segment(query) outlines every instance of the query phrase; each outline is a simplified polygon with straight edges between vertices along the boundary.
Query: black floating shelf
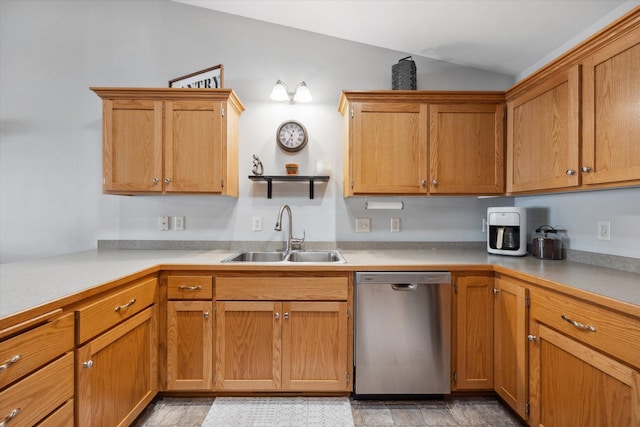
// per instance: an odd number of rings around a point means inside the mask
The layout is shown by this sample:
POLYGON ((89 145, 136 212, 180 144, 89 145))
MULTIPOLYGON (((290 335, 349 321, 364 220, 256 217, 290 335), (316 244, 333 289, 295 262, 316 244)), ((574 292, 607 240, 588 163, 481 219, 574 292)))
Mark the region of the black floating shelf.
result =
POLYGON ((309 182, 309 198, 314 200, 314 182, 328 182, 331 176, 314 176, 292 175, 265 175, 259 176, 253 175, 249 175, 248 178, 253 181, 263 181, 267 182, 267 194, 268 200, 272 198, 272 181, 295 182, 309 182))

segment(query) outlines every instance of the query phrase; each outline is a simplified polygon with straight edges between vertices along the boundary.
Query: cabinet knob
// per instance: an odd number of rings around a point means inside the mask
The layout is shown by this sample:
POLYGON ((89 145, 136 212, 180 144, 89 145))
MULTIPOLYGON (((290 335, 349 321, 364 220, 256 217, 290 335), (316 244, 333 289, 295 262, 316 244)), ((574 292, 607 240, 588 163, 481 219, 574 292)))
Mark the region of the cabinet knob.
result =
POLYGON ((438 184, 438 180, 432 180, 432 185, 437 186, 438 184))
POLYGON ((426 186, 427 182, 426 180, 422 180, 421 183, 422 186, 426 186))
POLYGON ((288 319, 289 317, 289 313, 287 312, 285 312, 283 316, 285 318, 283 319, 288 319))
POLYGON ((94 363, 93 360, 89 360, 82 363, 83 368, 92 368, 94 363))
POLYGON ((583 166, 581 169, 583 173, 584 172, 587 173, 591 171, 591 167, 587 166, 583 166))
POLYGON ((171 179, 169 178, 165 178, 164 180, 165 184, 169 184, 171 181, 171 179))
POLYGON ((568 169, 566 172, 567 175, 571 176, 575 174, 576 172, 576 171, 572 169, 568 169))
POLYGON ((500 289, 496 288, 494 288, 493 291, 494 294, 498 294, 500 291, 500 289))
POLYGON ((534 335, 528 335, 527 338, 530 342, 534 342, 538 340, 537 339, 538 337, 534 335))
POLYGON ((275 320, 276 319, 279 319, 280 317, 280 315, 277 311, 274 315, 275 320))
POLYGON ((159 183, 160 180, 157 178, 153 178, 153 184, 155 184, 159 183))
POLYGON ((210 314, 208 313, 210 312, 204 312, 204 317, 205 319, 209 319, 210 314))

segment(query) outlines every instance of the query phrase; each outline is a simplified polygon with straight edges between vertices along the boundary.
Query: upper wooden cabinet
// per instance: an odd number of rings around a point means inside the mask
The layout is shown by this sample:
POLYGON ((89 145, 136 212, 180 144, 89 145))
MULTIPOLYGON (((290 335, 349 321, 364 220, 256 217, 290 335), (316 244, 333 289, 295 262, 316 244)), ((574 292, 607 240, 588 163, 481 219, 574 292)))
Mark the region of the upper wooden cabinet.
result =
POLYGON ((500 92, 349 91, 344 91, 341 96, 339 110, 345 118, 344 129, 344 195, 425 194, 495 194, 503 192, 503 153, 504 95, 500 92))
POLYGON ((238 196, 238 119, 244 108, 232 89, 173 89, 101 88, 91 88, 103 101, 103 192, 113 194, 160 193, 206 193, 238 196))
POLYGON ((507 193, 573 187, 579 185, 579 110, 580 106, 579 89, 579 67, 575 66, 567 70, 560 72, 513 99, 507 101, 508 116, 507 127, 508 131, 507 142, 507 193))
POLYGON ((429 138, 429 194, 498 194, 504 192, 504 131, 505 109, 502 103, 496 104, 435 104, 429 106, 430 127, 429 138))
POLYGON ((583 63, 583 133, 582 169, 583 184, 590 185, 611 183, 630 184, 640 182, 640 28, 636 28, 612 44, 605 46, 586 58, 583 63))
POLYGON ((637 142, 640 137, 640 27, 640 8, 636 8, 627 15, 517 84, 507 91, 507 193, 533 193, 640 185, 640 146, 637 142))

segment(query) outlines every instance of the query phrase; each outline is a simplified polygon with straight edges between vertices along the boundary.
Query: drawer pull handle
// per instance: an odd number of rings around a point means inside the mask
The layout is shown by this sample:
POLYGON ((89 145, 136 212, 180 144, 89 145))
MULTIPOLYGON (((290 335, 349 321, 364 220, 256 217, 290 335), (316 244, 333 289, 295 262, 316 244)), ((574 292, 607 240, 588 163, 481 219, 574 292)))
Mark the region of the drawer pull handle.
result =
POLYGON ((0 423, 0 427, 4 427, 15 417, 21 412, 21 408, 14 408, 0 423))
POLYGON ((179 290, 190 291, 197 291, 202 289, 202 286, 198 285, 192 286, 185 286, 181 285, 177 287, 179 290))
POLYGON ((136 302, 136 298, 132 299, 127 303, 123 305, 115 307, 114 311, 117 312, 118 312, 131 306, 136 302))
POLYGON ((575 321, 571 319, 567 316, 563 314, 561 317, 564 320, 568 322, 578 329, 594 332, 596 332, 596 328, 590 325, 585 325, 581 323, 575 321))
POLYGON ((0 365, 0 372, 4 371, 5 370, 20 360, 21 360, 22 356, 18 354, 12 357, 7 361, 4 364, 0 365))

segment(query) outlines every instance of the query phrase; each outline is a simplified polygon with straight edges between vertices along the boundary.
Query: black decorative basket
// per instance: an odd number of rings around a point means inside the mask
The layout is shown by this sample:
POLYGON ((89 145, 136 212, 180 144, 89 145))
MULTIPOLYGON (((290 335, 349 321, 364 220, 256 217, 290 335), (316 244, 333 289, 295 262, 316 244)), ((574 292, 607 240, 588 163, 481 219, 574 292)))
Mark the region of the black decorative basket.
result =
POLYGON ((392 90, 417 90, 416 73, 416 66, 411 56, 399 60, 398 63, 392 66, 392 90))

